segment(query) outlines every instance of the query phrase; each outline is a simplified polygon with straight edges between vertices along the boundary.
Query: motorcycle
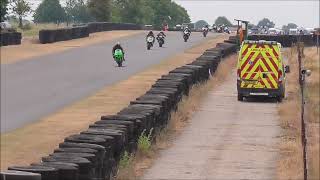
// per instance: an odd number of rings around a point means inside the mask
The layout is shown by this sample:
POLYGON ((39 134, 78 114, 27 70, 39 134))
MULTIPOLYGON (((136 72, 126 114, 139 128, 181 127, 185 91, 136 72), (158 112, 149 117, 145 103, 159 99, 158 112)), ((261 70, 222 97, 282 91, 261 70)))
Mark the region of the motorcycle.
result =
POLYGON ((161 48, 164 43, 164 36, 161 35, 157 37, 157 40, 159 44, 159 48, 160 46, 161 48))
POLYGON ((183 36, 184 42, 188 42, 186 41, 188 40, 190 35, 189 32, 185 31, 184 30, 183 36))
POLYGON ((229 28, 227 27, 225 27, 224 30, 225 33, 230 34, 229 28))
POLYGON ((154 37, 152 36, 148 36, 147 39, 147 50, 150 50, 153 45, 154 41, 154 37))
POLYGON ((204 28, 203 31, 203 36, 206 37, 208 33, 208 29, 206 28, 204 28))
POLYGON ((118 67, 122 67, 122 64, 124 59, 124 55, 122 50, 120 49, 116 49, 113 56, 115 61, 118 65, 118 67))
POLYGON ((218 27, 217 30, 218 33, 222 33, 223 31, 222 27, 218 27))
POLYGON ((213 31, 216 32, 217 32, 217 26, 215 24, 212 28, 213 31))

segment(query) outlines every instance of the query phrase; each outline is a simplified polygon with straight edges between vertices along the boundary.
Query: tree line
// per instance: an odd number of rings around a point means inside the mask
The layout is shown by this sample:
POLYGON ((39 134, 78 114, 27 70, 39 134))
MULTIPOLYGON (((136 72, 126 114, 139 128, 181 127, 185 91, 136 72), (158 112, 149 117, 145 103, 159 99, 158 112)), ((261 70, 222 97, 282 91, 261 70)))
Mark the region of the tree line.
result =
MULTIPOLYGON (((267 18, 263 18, 255 25, 250 23, 248 24, 248 28, 250 29, 254 27, 258 27, 273 28, 275 27, 275 23, 269 19, 267 18)), ((232 24, 231 21, 224 16, 220 16, 215 20, 214 24, 217 25, 224 25, 229 26, 227 27, 233 26, 233 22, 232 24)), ((298 27, 299 26, 293 23, 288 23, 287 25, 283 25, 282 28, 282 30, 287 31, 289 31, 289 29, 294 29, 298 27)), ((200 20, 196 22, 195 25, 197 28, 201 28, 205 25, 209 25, 208 24, 207 22, 203 20, 200 20)))
POLYGON ((141 24, 148 24, 153 25, 156 27, 160 27, 164 22, 171 26, 181 23, 190 23, 190 17, 185 9, 171 0, 67 0, 64 7, 60 4, 59 0, 43 0, 37 8, 33 11, 30 6, 32 5, 25 0, 0 0, 1 16, 1 21, 4 21, 9 9, 10 9, 12 13, 18 17, 20 21, 20 25, 22 25, 22 18, 24 18, 30 14, 33 14, 34 22, 37 23, 56 23, 58 24, 63 22, 72 23, 83 23, 95 21, 100 22, 121 22, 141 24))

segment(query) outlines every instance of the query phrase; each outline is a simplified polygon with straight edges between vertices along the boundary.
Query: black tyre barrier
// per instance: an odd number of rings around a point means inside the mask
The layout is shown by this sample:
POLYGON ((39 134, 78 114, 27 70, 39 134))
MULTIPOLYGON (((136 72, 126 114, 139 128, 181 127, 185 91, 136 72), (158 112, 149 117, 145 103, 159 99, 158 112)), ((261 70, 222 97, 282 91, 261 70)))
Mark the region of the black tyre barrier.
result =
POLYGON ((42 157, 42 162, 49 163, 53 162, 57 162, 72 163, 78 165, 79 175, 79 180, 85 180, 93 178, 95 178, 94 174, 95 174, 94 170, 95 170, 92 164, 88 159, 80 157, 75 157, 63 156, 57 157, 59 156, 49 156, 45 157, 42 157))
POLYGON ((88 37, 89 35, 89 31, 88 26, 80 26, 76 27, 68 28, 52 29, 48 29, 40 30, 39 33, 39 39, 40 43, 44 44, 47 43, 51 43, 60 41, 64 41, 74 39, 88 37))
POLYGON ((124 146, 127 141, 127 138, 124 132, 114 130, 106 129, 89 129, 86 131, 81 132, 81 135, 84 135, 88 137, 97 137, 105 139, 105 140, 109 147, 113 150, 116 161, 119 157, 120 159, 120 155, 124 149, 124 146))
POLYGON ((6 170, 8 171, 1 171, 0 174, 0 180, 41 180, 41 174, 37 173, 26 172, 24 171, 6 170))
POLYGON ((303 41, 305 46, 316 46, 317 38, 317 36, 315 35, 250 35, 249 37, 248 35, 248 40, 252 40, 259 41, 257 40, 275 41, 281 43, 282 47, 290 47, 298 41, 298 37, 302 43, 303 41))
MULTIPOLYGON (((52 29, 44 29, 39 31, 39 42, 43 44, 69 40, 74 39, 88 37, 90 33, 105 31, 118 30, 141 30, 142 26, 136 24, 126 23, 121 23, 101 22, 92 22, 82 26, 76 26, 68 28, 52 29)), ((4 39, 8 39, 9 36, 5 36, 4 39)), ((21 42, 21 32, 20 35, 20 41, 19 45, 21 42)), ((1 36, 2 38, 2 33, 1 36)), ((6 42, 8 41, 3 41, 6 42)))
POLYGON ((116 116, 118 117, 110 116, 102 116, 100 121, 96 121, 93 125, 94 126, 108 127, 109 126, 125 126, 128 132, 129 140, 132 140, 129 138, 131 138, 130 134, 133 134, 134 137, 138 135, 138 129, 140 129, 141 123, 141 121, 139 121, 135 118, 127 117, 120 116, 122 117, 116 116))
POLYGON ((84 149, 84 151, 88 151, 88 149, 91 149, 96 151, 96 153, 93 153, 97 156, 102 159, 106 156, 106 151, 105 147, 104 147, 100 145, 85 143, 78 143, 64 142, 59 144, 59 149, 55 150, 57 152, 62 151, 60 152, 66 151, 75 152, 79 151, 76 149, 84 149))
POLYGON ((98 151, 98 152, 97 156, 104 161, 102 167, 100 167, 102 175, 100 176, 105 177, 109 177, 110 171, 111 173, 112 164, 114 164, 114 160, 111 154, 112 153, 110 148, 106 148, 100 145, 84 143, 77 143, 65 142, 59 144, 59 148, 76 148, 93 149, 98 151))
POLYGON ((29 165, 31 166, 13 166, 8 168, 8 170, 23 171, 35 173, 41 174, 41 180, 59 180, 59 174, 57 169, 56 168, 41 166, 35 166, 29 165))
POLYGON ((79 169, 78 171, 79 166, 75 164, 71 163, 55 162, 44 162, 40 163, 34 163, 30 165, 39 166, 43 166, 50 167, 54 168, 58 170, 59 178, 59 180, 78 180, 79 178, 79 169))
POLYGON ((84 158, 90 161, 92 165, 92 176, 98 178, 102 178, 101 175, 101 171, 100 167, 102 166, 103 162, 103 160, 102 159, 98 159, 96 155, 89 153, 83 153, 77 152, 79 153, 69 152, 60 152, 56 153, 53 153, 49 155, 50 157, 57 158, 69 157, 70 158, 74 157, 75 158, 79 157, 84 158))
MULTIPOLYGON (((101 116, 101 119, 90 125, 88 129, 77 134, 66 137, 63 143, 59 143, 59 148, 54 150, 54 152, 48 156, 42 158, 42 162, 38 163, 34 163, 27 167, 12 168, 10 169, 38 173, 50 179, 52 177, 64 180, 100 180, 111 179, 116 173, 121 156, 126 151, 131 153, 136 150, 139 137, 143 131, 148 134, 152 129, 152 141, 160 130, 166 127, 171 117, 171 112, 176 110, 178 104, 184 95, 188 95, 189 91, 195 84, 206 81, 216 70, 222 58, 235 52, 237 47, 234 43, 226 42, 222 43, 218 43, 217 47, 206 50, 202 55, 189 64, 179 67, 160 77, 145 94, 130 102, 130 105, 120 111, 115 115, 111 115, 101 116), (51 168, 50 173, 44 168, 51 168), (49 174, 56 174, 49 178, 49 174)), ((107 23, 106 27, 101 27, 97 26, 95 30, 104 30, 110 27, 107 23)))
POLYGON ((179 75, 181 74, 170 74, 166 75, 163 75, 162 74, 161 79, 168 80, 173 80, 180 81, 187 85, 188 86, 192 85, 193 81, 192 82, 192 77, 185 74, 179 75))
POLYGON ((21 44, 21 41, 22 37, 21 33, 17 32, 0 32, 0 46, 16 45, 21 44))
MULTIPOLYGON (((182 93, 181 95, 177 90, 178 89, 170 88, 166 88, 155 87, 151 88, 148 92, 147 90, 146 94, 153 94, 168 95, 171 100, 173 101, 174 105, 175 108, 177 104, 181 99, 182 97, 182 93)), ((170 74, 174 76, 179 75, 177 74, 170 74)))
MULTIPOLYGON (((135 101, 132 101, 130 106, 129 106, 132 110, 139 111, 143 111, 154 112, 154 115, 153 122, 151 122, 151 126, 152 126, 149 130, 153 128, 155 132, 159 132, 159 131, 167 121, 169 116, 166 112, 165 107, 159 104, 164 104, 160 101, 158 101, 149 96, 150 97, 146 97, 145 95, 144 99, 140 99, 135 101)), ((153 97, 156 97, 154 94, 153 97)), ((159 96, 160 95, 156 96, 159 97, 159 96)))
POLYGON ((168 98, 168 103, 169 103, 171 108, 176 106, 178 100, 177 98, 179 97, 174 96, 175 92, 167 93, 162 92, 164 91, 158 90, 148 90, 150 91, 146 92, 146 96, 147 95, 152 97, 154 95, 158 95, 163 96, 167 98, 168 98))
MULTIPOLYGON (((172 73, 190 74, 193 80, 193 82, 198 83, 200 81, 200 77, 198 76, 197 75, 197 71, 193 70, 190 68, 182 67, 178 67, 180 68, 176 68, 176 69, 169 72, 169 74, 172 73)), ((182 87, 178 89, 181 92, 185 92, 183 93, 187 95, 189 91, 189 89, 183 89, 181 90, 182 87)))
POLYGON ((237 45, 232 43, 218 43, 217 46, 218 47, 223 49, 224 51, 224 56, 227 56, 233 53, 236 53, 237 51, 237 45))
MULTIPOLYGON (((134 116, 118 115, 110 115, 108 116, 103 116, 101 117, 101 121, 97 121, 94 125, 101 126, 126 126, 124 127, 128 130, 128 134, 132 134, 133 134, 134 138, 138 136, 142 131, 140 130, 145 122, 145 121, 142 117, 138 116, 134 116)), ((131 140, 130 138, 131 136, 129 135, 129 140, 131 140)))
POLYGON ((194 64, 189 64, 184 66, 187 67, 195 69, 199 71, 200 82, 202 82, 208 79, 209 77, 209 68, 207 66, 203 66, 194 64))
POLYGON ((152 129, 152 124, 155 122, 154 117, 154 113, 150 112, 137 109, 132 108, 132 106, 128 106, 128 107, 119 112, 118 115, 136 116, 140 116, 144 119, 143 122, 144 122, 143 125, 140 130, 141 131, 138 136, 145 130, 150 131, 148 130, 152 129))

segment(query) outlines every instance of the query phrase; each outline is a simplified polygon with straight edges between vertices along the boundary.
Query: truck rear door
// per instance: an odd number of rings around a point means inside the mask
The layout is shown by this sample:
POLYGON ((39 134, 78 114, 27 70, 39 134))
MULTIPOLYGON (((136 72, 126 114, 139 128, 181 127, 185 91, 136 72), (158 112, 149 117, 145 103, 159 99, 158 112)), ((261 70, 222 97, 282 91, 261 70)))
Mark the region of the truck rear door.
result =
POLYGON ((247 43, 249 44, 244 44, 241 50, 241 57, 239 69, 240 71, 241 84, 241 88, 264 88, 271 89, 278 88, 277 82, 278 76, 278 60, 275 52, 273 52, 272 44, 256 43, 247 43))

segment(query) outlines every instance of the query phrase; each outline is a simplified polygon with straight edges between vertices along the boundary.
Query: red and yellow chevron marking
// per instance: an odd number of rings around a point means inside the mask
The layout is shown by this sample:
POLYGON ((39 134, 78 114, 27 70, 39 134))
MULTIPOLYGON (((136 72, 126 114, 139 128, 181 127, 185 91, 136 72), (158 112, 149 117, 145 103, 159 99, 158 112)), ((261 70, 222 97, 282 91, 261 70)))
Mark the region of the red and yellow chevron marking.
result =
POLYGON ((279 69, 278 65, 282 66, 279 57, 280 51, 277 45, 261 44, 244 44, 241 49, 240 56, 241 56, 241 60, 239 64, 240 74, 241 79, 249 80, 249 83, 242 82, 241 85, 242 88, 265 88, 274 89, 278 88, 279 69))

